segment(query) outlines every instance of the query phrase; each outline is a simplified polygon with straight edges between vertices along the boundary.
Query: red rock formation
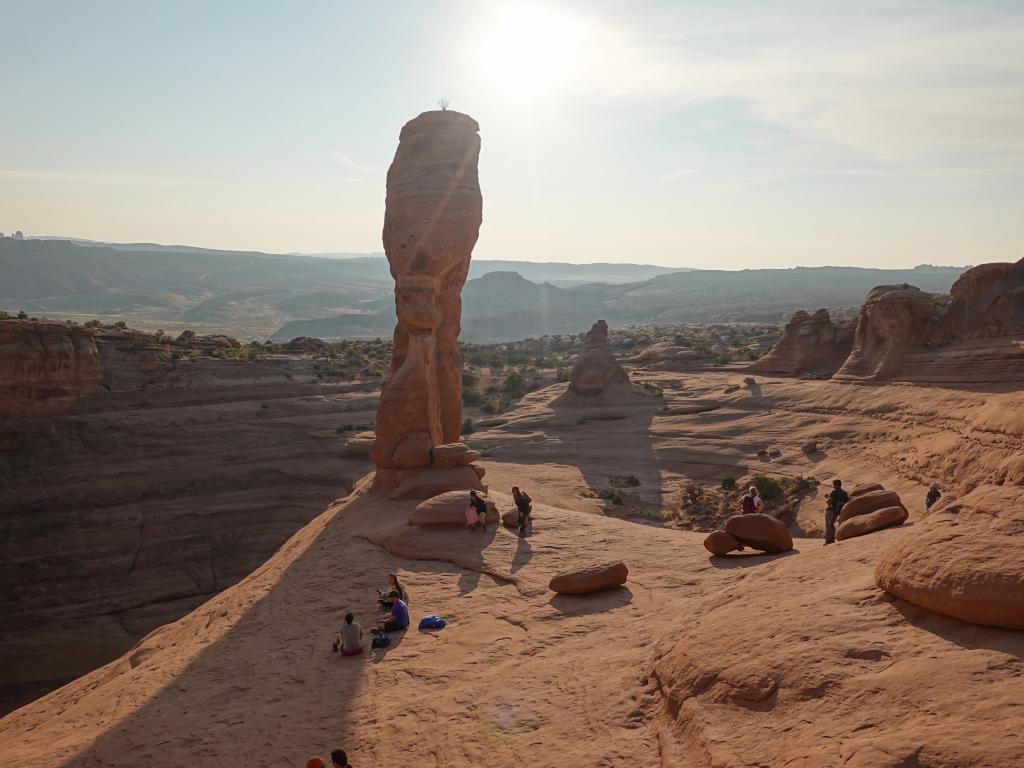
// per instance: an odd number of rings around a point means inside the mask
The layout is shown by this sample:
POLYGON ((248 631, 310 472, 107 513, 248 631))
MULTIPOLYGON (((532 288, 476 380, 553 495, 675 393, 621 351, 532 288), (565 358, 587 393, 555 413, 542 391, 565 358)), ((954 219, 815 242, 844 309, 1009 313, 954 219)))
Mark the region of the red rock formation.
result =
POLYGON ((770 373, 792 374, 797 375, 810 372, 829 374, 837 370, 850 353, 853 346, 854 326, 852 322, 833 322, 827 309, 821 308, 812 315, 802 310, 795 313, 785 326, 782 337, 767 355, 749 366, 749 370, 770 373))
POLYGON ((552 578, 549 584, 549 589, 557 593, 575 595, 586 594, 615 588, 624 584, 628 577, 628 568, 622 561, 617 561, 591 565, 578 569, 562 573, 552 578))
POLYGON ((980 486, 958 501, 941 503, 924 515, 911 532, 885 548, 881 553, 875 571, 877 586, 897 597, 932 611, 978 624, 1024 630, 1024 562, 1021 539, 1024 534, 1024 516, 1020 502, 1021 488, 1009 486, 980 486))
POLYGON ((48 321, 2 320, 0 324, 0 420, 7 418, 46 417, 60 414, 95 388, 101 381, 100 355, 91 331, 81 326, 48 321))
MULTIPOLYGON (((397 317, 391 373, 383 388, 377 419, 377 438, 371 452, 378 470, 374 487, 390 491, 401 485, 410 473, 432 467, 434 447, 458 442, 461 422, 461 363, 457 344, 461 315, 461 295, 483 214, 477 167, 480 145, 477 122, 466 115, 448 110, 423 113, 403 126, 396 155, 388 172, 383 243, 394 280, 397 317)), ((481 488, 478 476, 471 468, 448 472, 460 488, 481 488)))
POLYGON ((725 531, 741 544, 771 554, 776 554, 791 550, 793 546, 792 537, 785 525, 775 518, 766 514, 744 514, 731 517, 725 523, 725 531))
POLYGON ((628 374, 615 358, 609 348, 607 323, 603 320, 598 320, 587 334, 582 350, 577 357, 570 374, 570 381, 566 392, 556 401, 563 405, 599 405, 618 402, 628 399, 649 397, 649 393, 641 387, 631 383, 628 374))
POLYGON ((926 294, 910 286, 884 286, 871 290, 860 314, 853 351, 833 378, 851 381, 897 380, 951 383, 983 383, 1016 382, 1024 378, 1024 345, 1019 344, 1024 334, 1024 259, 1016 263, 984 264, 966 271, 956 282, 948 295, 926 294))

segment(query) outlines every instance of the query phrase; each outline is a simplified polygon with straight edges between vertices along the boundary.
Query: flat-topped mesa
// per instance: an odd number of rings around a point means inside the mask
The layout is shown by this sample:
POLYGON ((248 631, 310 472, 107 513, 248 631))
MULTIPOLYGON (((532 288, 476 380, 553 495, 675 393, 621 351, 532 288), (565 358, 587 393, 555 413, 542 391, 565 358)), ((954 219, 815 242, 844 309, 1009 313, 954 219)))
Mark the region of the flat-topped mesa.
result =
POLYGON ((396 325, 391 373, 383 388, 378 409, 376 439, 371 451, 377 470, 374 488, 404 494, 403 488, 417 472, 436 466, 454 488, 480 488, 479 473, 467 465, 474 457, 466 448, 462 465, 453 466, 454 450, 446 450, 443 469, 435 460, 435 447, 457 443, 461 424, 461 361, 457 345, 461 316, 461 294, 482 220, 482 203, 477 166, 480 148, 479 126, 473 118, 455 111, 427 111, 404 125, 395 157, 388 171, 383 243, 395 284, 396 325))
POLYGON ((579 402, 599 402, 615 401, 631 396, 647 396, 647 392, 642 388, 631 383, 628 374, 615 358, 610 350, 608 340, 608 327, 606 321, 598 320, 587 334, 584 345, 573 366, 567 391, 560 399, 564 402, 567 398, 579 402))
POLYGON ((787 323, 780 339, 767 355, 751 364, 749 370, 761 372, 799 375, 812 372, 826 374, 834 373, 852 351, 855 328, 854 323, 849 321, 833 322, 827 309, 822 308, 811 314, 801 310, 796 312, 787 323))

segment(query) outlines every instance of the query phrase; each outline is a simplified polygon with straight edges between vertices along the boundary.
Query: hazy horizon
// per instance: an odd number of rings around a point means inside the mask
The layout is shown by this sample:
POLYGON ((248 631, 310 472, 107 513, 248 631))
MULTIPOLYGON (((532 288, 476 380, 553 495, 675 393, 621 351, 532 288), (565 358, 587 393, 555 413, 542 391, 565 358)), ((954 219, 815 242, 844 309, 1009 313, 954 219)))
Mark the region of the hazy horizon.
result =
POLYGON ((628 263, 704 269, 749 269, 823 265, 903 268, 1018 260, 1024 253, 1024 47, 1024 8, 1001 0, 964 4, 949 2, 781 3, 767 9, 752 2, 506 3, 475 1, 368 6, 319 0, 291 9, 260 1, 240 9, 195 2, 137 4, 111 0, 98 5, 46 2, 10 7, 0 60, 7 113, 0 126, 0 229, 122 243, 144 242, 272 253, 381 252, 385 173, 404 123, 443 97, 481 123, 484 221, 474 258, 576 263, 628 263))

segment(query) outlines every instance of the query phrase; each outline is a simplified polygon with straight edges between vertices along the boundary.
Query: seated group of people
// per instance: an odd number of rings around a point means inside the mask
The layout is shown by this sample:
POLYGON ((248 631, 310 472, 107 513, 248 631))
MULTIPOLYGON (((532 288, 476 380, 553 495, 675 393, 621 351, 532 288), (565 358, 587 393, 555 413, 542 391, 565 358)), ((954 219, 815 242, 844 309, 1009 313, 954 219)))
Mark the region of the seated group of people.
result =
MULTIPOLYGON (((370 631, 378 635, 405 630, 410 622, 408 607, 408 594, 401 584, 396 574, 391 574, 389 578, 389 589, 385 592, 378 591, 378 602, 383 612, 376 618, 376 626, 370 631)), ((343 623, 332 645, 332 650, 339 652, 343 656, 353 656, 363 653, 363 631, 361 625, 354 620, 354 615, 350 612, 345 615, 343 623)))

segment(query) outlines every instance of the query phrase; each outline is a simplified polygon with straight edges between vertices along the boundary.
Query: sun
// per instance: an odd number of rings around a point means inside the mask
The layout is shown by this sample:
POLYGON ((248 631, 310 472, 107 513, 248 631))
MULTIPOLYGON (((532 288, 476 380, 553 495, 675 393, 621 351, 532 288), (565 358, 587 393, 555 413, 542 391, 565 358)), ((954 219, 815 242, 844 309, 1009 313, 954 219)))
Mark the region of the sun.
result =
POLYGON ((566 82, 573 73, 580 29, 570 17, 558 12, 534 5, 511 5, 497 9, 493 24, 482 36, 479 52, 479 61, 482 73, 491 86, 508 96, 521 98, 550 92, 566 82))

